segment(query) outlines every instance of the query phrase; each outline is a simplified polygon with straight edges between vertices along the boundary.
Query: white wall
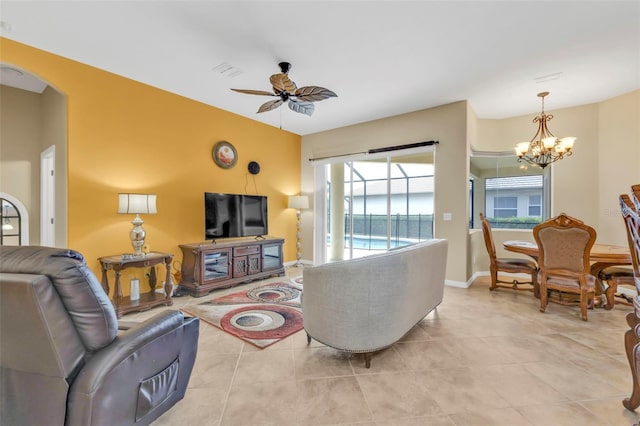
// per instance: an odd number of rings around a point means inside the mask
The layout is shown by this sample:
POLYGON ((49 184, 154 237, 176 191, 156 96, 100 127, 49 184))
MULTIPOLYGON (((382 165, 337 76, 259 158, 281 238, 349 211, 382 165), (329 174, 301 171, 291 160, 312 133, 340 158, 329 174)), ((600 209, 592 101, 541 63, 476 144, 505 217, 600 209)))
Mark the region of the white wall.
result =
POLYGON ((598 207, 597 212, 598 216, 597 227, 599 241, 617 244, 627 244, 625 227, 621 218, 618 197, 622 193, 629 193, 630 185, 640 183, 640 90, 632 93, 620 96, 598 104, 598 159, 597 168, 598 176, 597 185, 594 189, 597 193, 598 207))
MULTIPOLYGON (((310 158, 357 152, 372 148, 429 140, 439 140, 440 144, 436 150, 436 225, 436 236, 450 239, 447 280, 466 281, 474 271, 489 269, 475 261, 482 258, 483 245, 474 244, 468 232, 468 182, 469 170, 468 153, 470 144, 480 151, 510 151, 517 142, 531 139, 537 129, 532 120, 540 112, 534 110, 531 114, 500 120, 476 118, 471 106, 464 101, 439 107, 302 137, 302 192, 313 194, 313 169, 309 162, 310 158), (453 222, 444 222, 441 215, 445 212, 453 213, 453 222)), ((598 103, 557 110, 546 109, 555 116, 548 126, 556 136, 577 136, 573 155, 552 165, 552 216, 564 212, 577 217, 594 226, 598 232, 598 242, 624 245, 626 241, 624 226, 619 215, 617 198, 620 193, 629 191, 630 184, 640 183, 640 90, 598 103)), ((303 258, 312 259, 313 214, 311 209, 303 213, 303 258)), ((528 231, 517 231, 522 240, 528 231)))

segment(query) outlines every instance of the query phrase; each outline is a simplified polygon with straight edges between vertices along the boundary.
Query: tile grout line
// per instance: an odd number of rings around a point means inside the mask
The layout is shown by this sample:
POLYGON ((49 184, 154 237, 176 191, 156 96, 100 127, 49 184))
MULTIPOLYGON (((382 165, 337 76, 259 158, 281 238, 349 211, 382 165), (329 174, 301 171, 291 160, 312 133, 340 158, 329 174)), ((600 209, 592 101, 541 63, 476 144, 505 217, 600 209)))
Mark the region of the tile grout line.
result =
POLYGON ((241 358, 244 351, 245 345, 243 344, 240 349, 234 370, 231 380, 222 405, 222 408, 218 425, 222 426, 222 422, 226 411, 226 408, 235 379, 241 358))

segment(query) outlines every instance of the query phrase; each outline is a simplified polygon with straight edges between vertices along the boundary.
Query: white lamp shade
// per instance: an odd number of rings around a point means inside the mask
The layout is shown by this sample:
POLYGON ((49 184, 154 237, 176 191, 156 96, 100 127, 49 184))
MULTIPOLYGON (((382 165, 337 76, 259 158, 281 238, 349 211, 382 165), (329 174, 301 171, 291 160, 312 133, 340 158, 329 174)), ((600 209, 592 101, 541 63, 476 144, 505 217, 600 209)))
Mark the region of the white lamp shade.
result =
POLYGON ((569 150, 573 148, 576 137, 565 137, 561 139, 561 142, 565 149, 569 150))
POLYGON ((556 143, 557 139, 558 138, 552 137, 548 137, 543 139, 543 145, 546 149, 550 149, 553 148, 556 143))
POLYGON ((530 142, 521 142, 517 144, 515 150, 517 155, 523 155, 528 151, 530 142))
POLYGON ((289 196, 288 201, 288 207, 290 208, 301 209, 305 209, 309 208, 309 200, 307 196, 289 196))
POLYGON ((157 214, 156 201, 156 194, 141 194, 121 193, 119 196, 119 202, 118 213, 129 214, 157 214))

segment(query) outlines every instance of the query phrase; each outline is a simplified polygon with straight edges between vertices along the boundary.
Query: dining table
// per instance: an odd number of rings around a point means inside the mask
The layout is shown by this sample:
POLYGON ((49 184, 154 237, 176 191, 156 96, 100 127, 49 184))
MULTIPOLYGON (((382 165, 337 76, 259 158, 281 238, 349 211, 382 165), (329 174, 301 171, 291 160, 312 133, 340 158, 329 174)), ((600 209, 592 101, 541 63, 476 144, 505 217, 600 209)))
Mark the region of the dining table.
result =
MULTIPOLYGON (((605 289, 601 279, 599 277, 601 271, 608 267, 622 265, 631 265, 631 254, 628 247, 608 244, 595 243, 591 249, 590 254, 591 268, 590 273, 596 277, 596 286, 595 290, 596 298, 596 304, 601 306, 608 310, 613 308, 614 304, 614 289, 611 285, 605 289), (605 303, 602 305, 602 294, 605 298, 605 303)), ((504 249, 511 252, 523 254, 533 258, 537 262, 539 254, 539 250, 537 244, 532 241, 511 240, 503 243, 504 249)))

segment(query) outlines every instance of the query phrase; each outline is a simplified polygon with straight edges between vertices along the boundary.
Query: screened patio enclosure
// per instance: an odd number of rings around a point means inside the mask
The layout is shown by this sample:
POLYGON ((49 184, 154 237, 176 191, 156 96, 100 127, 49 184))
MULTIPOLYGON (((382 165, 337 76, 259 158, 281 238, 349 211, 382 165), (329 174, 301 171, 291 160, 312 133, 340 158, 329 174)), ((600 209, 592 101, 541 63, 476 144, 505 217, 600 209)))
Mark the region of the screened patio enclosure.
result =
POLYGON ((433 238, 434 182, 433 152, 425 152, 417 154, 337 162, 324 166, 326 175, 325 208, 326 221, 325 234, 327 260, 332 261, 365 256, 369 254, 433 238))

